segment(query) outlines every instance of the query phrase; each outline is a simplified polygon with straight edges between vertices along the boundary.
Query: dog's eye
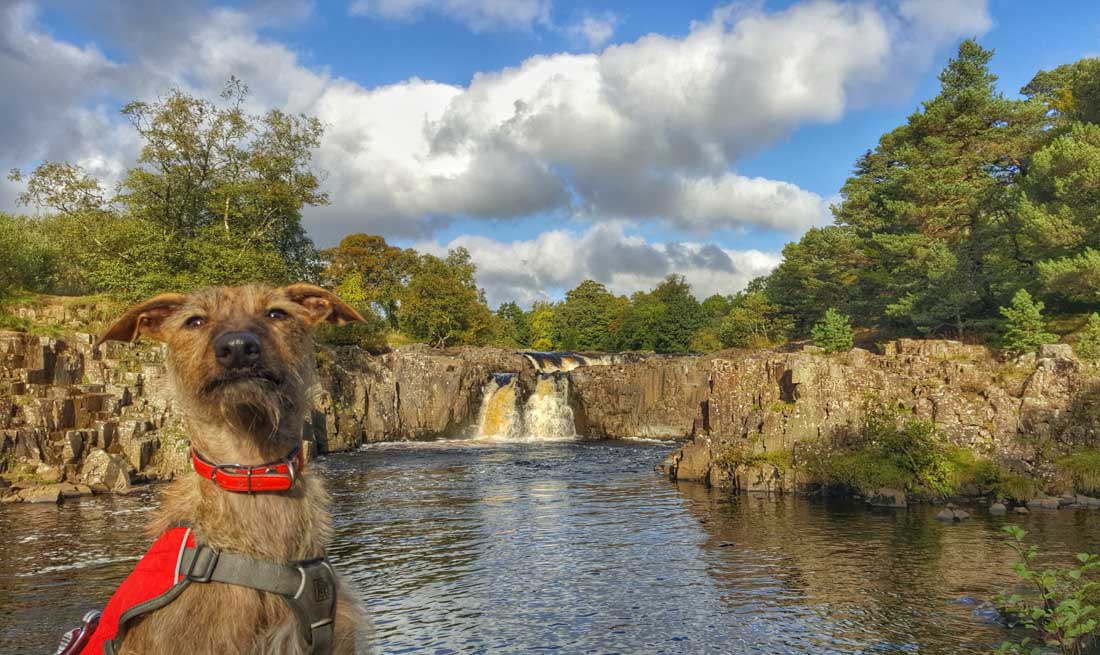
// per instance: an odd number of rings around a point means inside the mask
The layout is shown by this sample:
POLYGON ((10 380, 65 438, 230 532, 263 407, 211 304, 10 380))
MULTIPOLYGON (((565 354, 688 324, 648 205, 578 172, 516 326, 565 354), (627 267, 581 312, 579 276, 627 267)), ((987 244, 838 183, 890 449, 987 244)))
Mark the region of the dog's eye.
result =
POLYGON ((207 318, 203 316, 192 316, 187 319, 184 324, 186 328, 198 328, 204 326, 207 322, 207 318))
POLYGON ((267 318, 274 320, 281 320, 289 318, 289 314, 285 310, 277 308, 272 308, 267 311, 267 318))

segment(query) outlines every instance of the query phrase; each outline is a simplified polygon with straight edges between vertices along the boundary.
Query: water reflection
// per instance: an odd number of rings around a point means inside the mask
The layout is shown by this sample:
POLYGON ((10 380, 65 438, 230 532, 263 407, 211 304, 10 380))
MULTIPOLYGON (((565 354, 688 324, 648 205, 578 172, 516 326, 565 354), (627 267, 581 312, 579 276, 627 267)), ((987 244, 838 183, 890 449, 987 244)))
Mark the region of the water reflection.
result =
MULTIPOLYGON (((551 649, 566 653, 982 653, 1005 636, 999 627, 984 621, 969 599, 985 599, 1012 583, 1010 557, 998 529, 1006 522, 1022 522, 1056 558, 1078 550, 1096 550, 1100 512, 1056 512, 997 518, 979 514, 967 524, 945 525, 935 521, 933 508, 912 508, 906 512, 876 511, 851 503, 727 496, 696 485, 670 483, 651 471, 670 446, 638 443, 451 443, 377 445, 362 452, 328 458, 319 467, 333 489, 337 537, 330 553, 366 603, 375 624, 379 653, 528 653, 551 649)), ((139 530, 154 496, 148 491, 129 497, 98 498, 60 507, 0 506, 0 653, 46 652, 60 631, 88 608, 100 606, 148 543, 139 530)))

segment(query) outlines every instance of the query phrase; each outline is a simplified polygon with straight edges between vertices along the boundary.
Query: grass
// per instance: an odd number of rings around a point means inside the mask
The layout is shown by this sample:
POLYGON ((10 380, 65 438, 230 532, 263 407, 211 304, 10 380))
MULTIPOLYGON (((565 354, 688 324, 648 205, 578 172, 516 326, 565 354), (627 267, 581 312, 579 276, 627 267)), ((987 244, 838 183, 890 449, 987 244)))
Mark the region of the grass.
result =
POLYGON ((1067 455, 1056 460, 1056 465, 1059 471, 1071 481, 1074 491, 1088 495, 1100 495, 1100 451, 1093 449, 1085 449, 1080 451, 1067 455))
POLYGON ((739 445, 728 445, 723 449, 715 460, 717 464, 731 471, 741 466, 757 466, 763 464, 771 464, 781 471, 785 472, 792 469, 794 465, 793 451, 786 449, 781 449, 757 452, 753 452, 739 445))

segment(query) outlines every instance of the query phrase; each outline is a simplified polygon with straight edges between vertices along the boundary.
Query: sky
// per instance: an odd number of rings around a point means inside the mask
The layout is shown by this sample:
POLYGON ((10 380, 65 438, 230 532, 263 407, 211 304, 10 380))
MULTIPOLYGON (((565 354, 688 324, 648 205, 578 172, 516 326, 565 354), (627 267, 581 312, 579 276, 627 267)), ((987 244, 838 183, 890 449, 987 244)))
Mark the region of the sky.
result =
MULTIPOLYGON (((111 186, 135 161, 141 144, 118 110, 132 99, 152 100, 175 88, 213 98, 232 75, 250 86, 249 111, 280 109, 317 116, 327 129, 314 158, 333 202, 304 210, 304 225, 318 246, 329 247, 351 232, 382 234, 392 243, 440 254, 460 245, 471 251, 490 304, 552 300, 588 277, 623 295, 650 288, 671 272, 684 274, 698 297, 735 292, 779 263, 783 245, 831 219, 829 209, 858 157, 938 91, 937 75, 965 37, 997 51, 992 64, 1002 92, 1012 97, 1039 70, 1100 54, 1100 5, 1093 1, 955 0, 820 0, 717 3, 694 0, 260 0, 179 2, 172 0, 0 0, 0 168, 29 170, 45 160, 78 163, 111 186)), ((19 184, 0 181, 0 211, 30 211, 15 204, 19 184)))

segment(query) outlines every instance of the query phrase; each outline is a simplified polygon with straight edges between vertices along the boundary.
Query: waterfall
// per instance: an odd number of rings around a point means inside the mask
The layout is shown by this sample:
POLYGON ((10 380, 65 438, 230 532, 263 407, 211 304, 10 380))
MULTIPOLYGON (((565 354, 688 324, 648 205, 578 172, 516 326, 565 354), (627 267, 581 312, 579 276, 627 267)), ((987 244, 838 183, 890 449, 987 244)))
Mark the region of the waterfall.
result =
POLYGON ((514 439, 519 436, 522 420, 517 408, 518 400, 515 376, 510 374, 495 374, 484 390, 482 404, 479 415, 478 429, 476 438, 506 440, 514 439))
POLYGON ((568 372, 582 366, 603 366, 623 363, 624 359, 621 354, 584 354, 569 352, 545 352, 529 351, 522 353, 541 373, 568 372))
POLYGON ((540 374, 534 391, 526 403, 524 409, 524 433, 527 438, 535 440, 567 440, 577 437, 573 411, 569 404, 569 377, 558 374, 540 374))
POLYGON ((509 374, 498 374, 485 386, 475 439, 487 440, 550 441, 575 439, 576 435, 573 411, 569 403, 569 378, 559 373, 539 373, 534 391, 521 407, 519 389, 515 375, 509 374))

